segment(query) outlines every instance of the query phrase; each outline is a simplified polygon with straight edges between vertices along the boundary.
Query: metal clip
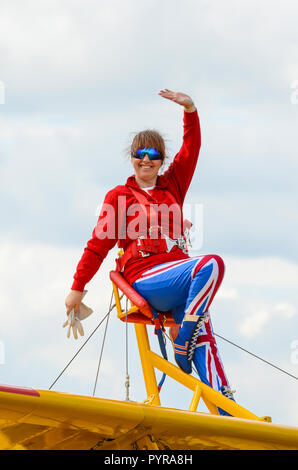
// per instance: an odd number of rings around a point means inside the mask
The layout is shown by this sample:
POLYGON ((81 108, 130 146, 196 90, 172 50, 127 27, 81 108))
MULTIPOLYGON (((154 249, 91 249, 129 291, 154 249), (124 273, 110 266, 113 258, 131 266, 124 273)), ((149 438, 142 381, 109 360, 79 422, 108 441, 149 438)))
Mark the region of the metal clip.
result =
MULTIPOLYGON (((150 253, 145 253, 141 250, 138 250, 138 252, 142 255, 140 256, 145 257, 150 256, 150 253)), ((141 236, 137 238, 137 246, 141 246, 141 244, 140 239, 144 239, 145 237, 143 236, 141 236)))
POLYGON ((173 240, 169 237, 167 235, 163 234, 163 238, 165 239, 167 247, 167 251, 170 252, 173 247, 174 246, 178 244, 177 241, 178 240, 173 240))
POLYGON ((177 244, 180 249, 185 253, 187 252, 187 244, 186 240, 182 237, 179 237, 181 238, 177 239, 177 244))
POLYGON ((149 236, 150 239, 151 237, 152 231, 155 230, 159 229, 161 235, 162 234, 163 236, 163 230, 162 226, 156 225, 158 226, 154 225, 156 226, 150 226, 148 230, 149 236))
POLYGON ((155 395, 153 394, 151 394, 151 395, 146 398, 148 399, 145 399, 142 403, 142 404, 151 405, 154 399, 155 399, 155 395))

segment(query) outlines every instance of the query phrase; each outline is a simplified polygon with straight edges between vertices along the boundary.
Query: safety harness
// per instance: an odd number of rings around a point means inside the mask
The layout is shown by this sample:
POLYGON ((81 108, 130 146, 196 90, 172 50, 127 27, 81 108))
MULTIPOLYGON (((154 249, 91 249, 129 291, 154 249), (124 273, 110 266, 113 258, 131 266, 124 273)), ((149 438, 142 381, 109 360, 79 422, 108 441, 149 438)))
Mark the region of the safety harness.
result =
MULTIPOLYGON (((149 236, 140 236, 136 239, 131 241, 129 245, 125 249, 124 253, 120 257, 116 259, 116 269, 121 272, 124 268, 127 262, 132 259, 137 260, 155 254, 170 252, 175 245, 186 254, 188 253, 188 247, 190 244, 189 231, 193 223, 185 219, 183 222, 183 236, 181 236, 176 239, 171 239, 168 235, 164 233, 162 226, 156 225, 150 226, 148 232, 149 236)), ((165 329, 161 320, 160 319, 160 314, 151 306, 155 328, 155 333, 157 336, 161 352, 165 360, 168 360, 164 336, 163 333, 165 329)), ((139 192, 131 188, 129 188, 143 209, 147 219, 148 215, 146 207, 156 209, 154 204, 151 205, 147 198, 139 192)), ((175 205, 178 205, 173 195, 169 191, 165 192, 175 205)), ((158 390, 160 391, 165 379, 166 375, 164 372, 158 386, 158 390)))
MULTIPOLYGON (((189 231, 193 223, 185 219, 183 222, 183 235, 175 239, 170 238, 164 231, 162 226, 156 225, 150 226, 148 232, 149 236, 142 235, 131 241, 129 245, 126 247, 122 256, 116 259, 116 267, 119 272, 123 271, 128 260, 142 258, 155 254, 170 252, 175 245, 186 254, 188 253, 188 246, 190 245, 189 236, 189 231)), ((144 210, 146 218, 148 218, 146 207, 148 207, 156 211, 157 209, 154 204, 151 205, 147 198, 139 192, 131 188, 129 188, 139 203, 141 208, 144 210)), ((177 205, 177 203, 173 195, 169 191, 165 191, 173 203, 177 205)))

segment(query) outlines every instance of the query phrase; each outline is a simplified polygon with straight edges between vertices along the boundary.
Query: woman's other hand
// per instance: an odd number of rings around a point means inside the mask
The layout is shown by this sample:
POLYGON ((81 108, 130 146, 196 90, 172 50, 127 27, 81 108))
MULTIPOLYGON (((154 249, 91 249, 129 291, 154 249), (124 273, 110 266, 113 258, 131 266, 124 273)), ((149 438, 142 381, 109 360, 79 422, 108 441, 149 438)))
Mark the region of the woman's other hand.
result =
POLYGON ((65 300, 65 305, 67 310, 66 312, 68 316, 72 309, 74 309, 74 314, 78 313, 81 302, 84 294, 83 293, 83 292, 75 290, 71 290, 65 300))
POLYGON ((186 112, 191 112, 195 111, 196 108, 193 101, 191 97, 181 92, 175 92, 168 89, 164 89, 159 92, 159 95, 176 103, 182 106, 184 106, 186 112))

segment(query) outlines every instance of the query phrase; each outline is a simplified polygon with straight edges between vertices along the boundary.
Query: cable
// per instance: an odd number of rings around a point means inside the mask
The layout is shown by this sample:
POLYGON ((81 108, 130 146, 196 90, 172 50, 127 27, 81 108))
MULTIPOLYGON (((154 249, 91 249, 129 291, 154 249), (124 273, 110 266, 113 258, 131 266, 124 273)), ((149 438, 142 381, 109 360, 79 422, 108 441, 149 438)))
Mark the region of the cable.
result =
POLYGON ((109 313, 107 315, 107 319, 104 334, 100 355, 98 363, 97 371, 94 385, 93 392, 93 397, 95 396, 95 392, 96 390, 99 373, 101 363, 106 336, 107 330, 108 325, 110 316, 110 311, 113 298, 113 292, 112 290, 112 295, 111 297, 109 309, 109 313))
MULTIPOLYGON (((295 376, 277 366, 251 352, 231 341, 218 334, 214 333, 214 336, 216 336, 220 338, 234 346, 249 354, 258 359, 264 362, 274 368, 275 368, 281 372, 282 372, 297 380, 298 380, 298 377, 295 376)), ((167 337, 167 338, 171 340, 171 339, 166 332, 165 334, 167 337)), ((193 370, 196 374, 196 370, 192 368, 192 372, 193 370)))
MULTIPOLYGON (((51 385, 48 390, 51 390, 52 388, 83 348, 101 325, 111 312, 115 308, 116 304, 111 305, 113 294, 112 295, 109 311, 107 313, 101 321, 96 327, 86 340, 73 357, 64 368, 51 385)), ((258 359, 274 368, 287 375, 297 380, 298 380, 298 377, 290 373, 275 365, 261 357, 251 352, 235 343, 220 335, 214 332, 214 335, 229 343, 235 347, 258 359)), ((128 369, 128 344, 126 344, 126 383, 125 384, 127 392, 126 399, 129 400, 128 395, 129 380, 128 369)), ((96 380, 94 388, 94 394, 96 386, 98 374, 103 349, 103 345, 102 347, 101 354, 98 368, 96 380)), ((171 338, 165 332, 165 336, 171 341, 171 338)), ((127 343, 128 338, 126 329, 126 343, 127 343)), ((120 300, 121 300, 124 294, 120 295, 120 300)), ((107 321, 105 333, 106 334, 107 327, 108 321, 107 321)), ((126 327, 127 325, 127 319, 126 321, 126 327)), ((104 337, 105 340, 105 334, 104 337)))
POLYGON ((238 348, 242 350, 256 358, 266 363, 272 367, 275 368, 281 372, 282 372, 297 380, 298 380, 298 377, 295 376, 277 366, 251 352, 240 346, 225 338, 218 334, 214 333, 214 335, 220 338, 238 348))
MULTIPOLYGON (((48 390, 51 390, 52 388, 66 370, 80 352, 94 334, 104 321, 110 313, 116 306, 116 304, 113 304, 113 305, 106 314, 101 321, 92 332, 83 344, 72 358, 64 368, 58 376, 51 385, 48 390)), ((123 296, 123 293, 122 296, 121 295, 120 300, 123 296)))

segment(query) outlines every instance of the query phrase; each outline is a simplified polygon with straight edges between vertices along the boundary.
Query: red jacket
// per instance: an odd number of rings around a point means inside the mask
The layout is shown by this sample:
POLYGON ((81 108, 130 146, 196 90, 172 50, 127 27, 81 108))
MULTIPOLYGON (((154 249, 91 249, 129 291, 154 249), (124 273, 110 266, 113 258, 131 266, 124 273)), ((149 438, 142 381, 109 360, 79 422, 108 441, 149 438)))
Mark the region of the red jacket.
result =
MULTIPOLYGON (((106 195, 97 224, 78 264, 74 277, 74 281, 71 288, 75 290, 83 291, 85 286, 95 275, 104 259, 117 242, 124 250, 131 241, 126 232, 119 236, 121 216, 119 209, 119 199, 125 200, 125 211, 133 204, 139 204, 130 187, 144 195, 153 204, 173 204, 173 200, 169 198, 167 191, 173 195, 182 212, 182 206, 196 167, 201 143, 200 125, 197 111, 190 113, 184 112, 184 131, 182 147, 167 170, 163 175, 158 176, 155 188, 148 194, 139 187, 133 175, 129 177, 125 185, 120 185, 109 191, 106 195), (108 223, 113 221, 115 228, 110 235, 105 237, 108 223), (111 210, 111 215, 106 211, 108 205, 111 210)), ((156 265, 190 257, 182 251, 175 245, 169 253, 162 253, 135 260, 131 260, 125 265, 124 274, 130 285, 144 272, 156 265)), ((126 226, 133 219, 132 215, 126 217, 126 226)))

